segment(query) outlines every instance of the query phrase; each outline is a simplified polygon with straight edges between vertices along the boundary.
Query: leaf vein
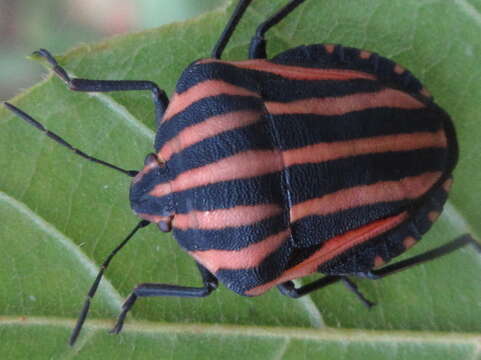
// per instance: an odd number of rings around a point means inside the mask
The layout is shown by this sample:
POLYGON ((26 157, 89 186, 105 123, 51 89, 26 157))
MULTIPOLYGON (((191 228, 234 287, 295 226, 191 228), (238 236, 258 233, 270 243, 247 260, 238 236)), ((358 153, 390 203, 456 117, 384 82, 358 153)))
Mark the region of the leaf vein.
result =
MULTIPOLYGON (((66 248, 69 253, 73 255, 86 270, 93 279, 97 275, 98 269, 94 263, 84 254, 72 240, 62 233, 59 230, 35 213, 23 203, 11 197, 0 190, 0 200, 6 203, 31 220, 32 224, 36 225, 40 229, 51 236, 56 241, 65 248, 66 248)), ((107 298, 110 303, 116 310, 120 310, 122 305, 122 299, 119 293, 115 289, 107 278, 103 277, 104 285, 104 290, 109 295, 107 298)))
POLYGON ((466 0, 454 0, 454 3, 461 8, 461 9, 464 13, 472 18, 477 24, 477 25, 481 26, 481 13, 472 5, 466 0))
MULTIPOLYGON (((393 343, 459 345, 479 346, 481 342, 481 333, 460 333, 427 331, 406 331, 392 330, 388 331, 374 330, 338 329, 331 328, 325 329, 315 329, 292 327, 280 327, 236 325, 224 325, 200 323, 196 324, 174 323, 156 323, 136 320, 138 321, 129 321, 123 332, 128 333, 151 334, 167 334, 171 336, 190 334, 220 336, 240 336, 275 339, 333 341, 364 343, 393 343)), ((71 328, 76 320, 70 318, 18 317, 0 317, 0 327, 13 326, 49 326, 71 328)), ((111 319, 92 320, 85 324, 85 328, 89 330, 109 330, 111 326, 111 319)))

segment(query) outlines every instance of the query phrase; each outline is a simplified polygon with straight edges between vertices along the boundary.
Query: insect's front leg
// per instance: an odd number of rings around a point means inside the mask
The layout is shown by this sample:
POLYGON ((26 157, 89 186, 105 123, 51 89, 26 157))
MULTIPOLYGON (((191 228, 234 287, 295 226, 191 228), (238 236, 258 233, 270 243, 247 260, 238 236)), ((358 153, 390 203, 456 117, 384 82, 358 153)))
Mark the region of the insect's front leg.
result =
POLYGON ((66 84, 70 90, 84 92, 105 92, 120 91, 143 90, 150 90, 152 94, 152 98, 154 103, 155 109, 156 125, 158 127, 163 115, 169 104, 169 100, 164 90, 160 89, 157 84, 151 81, 141 80, 96 80, 77 78, 71 78, 63 67, 61 67, 53 56, 48 50, 42 49, 34 52, 34 55, 40 56, 46 59, 52 67, 52 69, 66 84))
POLYGON ((140 297, 161 297, 165 296, 186 297, 205 297, 211 294, 217 287, 218 283, 217 278, 201 265, 197 264, 199 270, 202 277, 203 287, 191 287, 167 284, 147 283, 141 284, 136 287, 123 304, 121 313, 114 328, 110 332, 118 334, 122 329, 126 316, 136 301, 140 297))

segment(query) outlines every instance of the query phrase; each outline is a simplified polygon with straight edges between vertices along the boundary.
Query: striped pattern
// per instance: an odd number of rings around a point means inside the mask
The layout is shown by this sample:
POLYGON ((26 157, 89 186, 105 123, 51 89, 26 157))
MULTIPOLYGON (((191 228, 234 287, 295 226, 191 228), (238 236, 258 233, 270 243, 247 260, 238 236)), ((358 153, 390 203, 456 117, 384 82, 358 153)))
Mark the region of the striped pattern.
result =
POLYGON ((439 184, 450 174, 456 159, 456 146, 450 118, 433 103, 420 83, 404 68, 375 54, 333 45, 314 45, 289 50, 270 60, 252 60, 234 63, 206 58, 191 65, 181 77, 157 134, 155 144, 159 166, 148 164, 134 180, 131 191, 132 208, 142 217, 162 221, 172 218, 173 233, 180 245, 231 289, 243 295, 259 295, 277 284, 320 270, 326 273, 353 273, 378 266, 415 243, 426 228, 425 222, 415 222, 420 216, 432 222, 441 209, 444 195, 435 195, 436 206, 425 200, 433 190, 446 192, 439 184), (367 254, 374 241, 382 236, 390 244, 373 256, 367 254), (427 206, 430 215, 415 215, 427 206), (356 260, 363 253, 364 260, 356 260))
POLYGON ((407 219, 407 213, 404 212, 398 215, 390 217, 386 219, 375 221, 364 226, 347 232, 339 236, 331 238, 324 243, 322 247, 313 252, 310 256, 298 264, 289 268, 278 277, 268 282, 250 289, 246 291, 246 295, 255 296, 263 293, 273 286, 280 283, 305 276, 317 271, 320 264, 323 264, 350 249, 392 229, 400 224, 407 219))

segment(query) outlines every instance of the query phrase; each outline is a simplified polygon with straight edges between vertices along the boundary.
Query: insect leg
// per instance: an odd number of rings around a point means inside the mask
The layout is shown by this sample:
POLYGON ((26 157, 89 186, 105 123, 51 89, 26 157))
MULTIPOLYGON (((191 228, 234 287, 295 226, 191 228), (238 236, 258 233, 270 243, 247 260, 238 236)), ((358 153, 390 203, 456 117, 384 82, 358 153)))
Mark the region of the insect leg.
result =
MULTIPOLYGON (((416 256, 410 258, 379 269, 360 274, 352 274, 354 275, 376 280, 400 271, 405 270, 413 266, 436 259, 449 254, 467 245, 472 245, 477 251, 481 253, 481 246, 470 234, 465 234, 444 245, 416 256)), ((292 281, 288 281, 279 285, 278 288, 283 295, 294 298, 298 298, 339 281, 343 281, 347 287, 351 290, 369 307, 374 304, 365 298, 358 290, 356 285, 349 280, 345 275, 329 275, 298 288, 297 289, 292 281)))
POLYGON ((481 244, 479 243, 468 234, 465 234, 443 245, 431 250, 418 255, 384 267, 380 269, 370 271, 368 275, 374 279, 381 278, 406 269, 419 264, 431 261, 451 253, 467 245, 472 245, 481 254, 481 244))
POLYGON ((280 292, 284 295, 293 298, 298 298, 320 289, 324 287, 335 283, 341 280, 347 288, 355 294, 366 307, 370 308, 375 304, 366 298, 359 290, 356 284, 349 279, 345 276, 329 275, 305 285, 298 288, 297 289, 292 281, 288 281, 277 286, 280 292))
POLYGON ((44 49, 40 49, 32 54, 45 58, 51 65, 53 70, 66 84, 70 90, 85 92, 105 92, 120 91, 143 90, 149 90, 151 91, 155 109, 156 124, 158 126, 163 115, 169 103, 169 101, 165 91, 160 89, 154 82, 139 80, 93 80, 78 78, 70 78, 65 69, 60 66, 50 52, 44 49))
POLYGON ((230 18, 228 23, 224 29, 221 35, 213 49, 211 55, 212 58, 217 59, 221 58, 222 53, 231 37, 233 32, 252 0, 240 0, 232 14, 230 18))
POLYGON ((121 331, 127 314, 139 297, 161 297, 165 296, 186 297, 205 297, 211 294, 217 287, 218 282, 214 275, 212 275, 209 271, 199 264, 197 264, 202 277, 203 287, 190 287, 166 284, 148 283, 141 284, 136 287, 123 304, 121 313, 118 318, 117 322, 111 332, 116 334, 121 331))
POLYGON ((292 281, 288 281, 277 285, 279 291, 284 295, 293 298, 298 298, 305 295, 329 285, 333 284, 341 280, 343 276, 326 276, 322 278, 314 281, 308 284, 302 286, 297 289, 292 281))
POLYGON ((249 48, 249 59, 263 58, 267 58, 266 49, 266 41, 264 37, 265 33, 272 27, 277 24, 293 11, 296 7, 304 2, 304 0, 291 0, 287 5, 282 8, 276 13, 270 17, 264 22, 257 27, 256 32, 251 41, 249 48))

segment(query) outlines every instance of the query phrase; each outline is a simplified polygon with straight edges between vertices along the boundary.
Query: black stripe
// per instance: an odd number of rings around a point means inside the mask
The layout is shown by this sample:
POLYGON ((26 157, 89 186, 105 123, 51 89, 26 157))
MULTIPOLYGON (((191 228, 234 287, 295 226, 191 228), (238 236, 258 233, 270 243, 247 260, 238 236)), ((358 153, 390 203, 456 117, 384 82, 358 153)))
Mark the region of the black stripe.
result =
POLYGON ((236 270, 232 270, 220 269, 215 275, 223 284, 233 291, 241 295, 245 295, 245 291, 273 280, 279 276, 286 268, 290 256, 292 252, 292 246, 288 240, 281 247, 264 259, 264 260, 258 267, 236 270))
MULTIPOLYGON (((373 53, 369 59, 364 59, 360 58, 360 54, 361 50, 336 44, 333 54, 329 54, 325 49, 324 45, 320 44, 312 44, 314 45, 302 46, 293 48, 279 54, 269 61, 280 64, 311 68, 326 69, 332 68, 337 69, 353 70, 376 75, 383 84, 400 89, 412 94, 418 93, 422 88, 421 82, 417 79, 408 71, 400 75, 394 72, 396 63, 391 60, 373 53)), ((427 99, 420 99, 425 102, 427 99)))
MULTIPOLYGON (((301 240, 307 248, 294 247, 291 242, 287 242, 265 259, 258 267, 246 269, 234 270, 220 269, 215 276, 230 289, 242 295, 248 290, 273 280, 279 276, 286 270, 300 263, 305 260, 320 248, 322 241, 318 240, 323 236, 321 232, 326 226, 334 230, 338 227, 344 227, 343 233, 351 228, 358 228, 376 219, 391 216, 392 209, 399 210, 400 207, 404 207, 404 202, 394 202, 392 203, 384 203, 352 209, 327 216, 321 216, 307 218, 294 224, 293 231, 295 235, 294 243, 299 244, 299 236, 305 236, 311 238, 307 241, 301 240), (357 221, 357 226, 349 225, 349 221, 357 221), (365 221, 364 216, 370 217, 369 221, 365 221)), ((349 250, 342 254, 337 258, 328 262, 326 266, 321 266, 322 271, 332 274, 352 273, 356 270, 365 271, 371 269, 375 255, 382 254, 386 260, 403 252, 402 241, 407 234, 418 238, 417 232, 413 233, 411 224, 407 222, 402 225, 409 233, 402 231, 402 236, 396 236, 388 244, 384 244, 387 238, 383 235, 367 243, 349 250)), ((327 235, 326 240, 340 234, 334 231, 332 236, 327 235)), ((397 228, 389 234, 398 232, 397 228)))
POLYGON ((439 186, 416 209, 412 210, 410 219, 404 222, 399 226, 392 230, 365 243, 348 250, 322 265, 319 270, 324 273, 333 275, 338 274, 353 274, 366 271, 371 270, 376 256, 380 256, 386 262, 402 253, 406 250, 403 241, 407 236, 411 236, 417 240, 432 227, 432 223, 428 217, 429 211, 436 211, 441 212, 444 205, 447 199, 447 193, 439 186))
POLYGON ((279 136, 281 142, 281 149, 286 150, 324 142, 329 142, 349 140, 368 137, 411 133, 424 131, 433 132, 441 129, 443 125, 441 115, 429 108, 409 110, 394 108, 376 108, 353 112, 338 116, 326 116, 307 114, 277 115, 271 116, 273 124, 279 136))
POLYGON ((131 206, 133 210, 138 213, 161 216, 168 216, 172 215, 175 211, 175 207, 173 204, 174 201, 172 193, 161 197, 154 197, 146 194, 136 201, 131 201, 131 206))
POLYGON ((322 264, 318 267, 318 271, 330 275, 353 275, 366 272, 372 270, 376 256, 380 256, 384 261, 388 261, 393 257, 399 255, 406 250, 402 243, 405 237, 411 235, 409 231, 410 227, 410 221, 401 224, 393 229, 366 242, 350 248, 340 254, 332 259, 322 264))
POLYGON ((268 126, 269 124, 265 121, 259 121, 259 122, 240 128, 233 129, 203 140, 190 146, 175 154, 169 159, 169 167, 173 168, 174 172, 178 173, 210 164, 244 151, 251 150, 269 150, 273 148, 270 138, 268 126))
MULTIPOLYGON (((414 176, 429 171, 444 171, 444 159, 447 152, 443 149, 422 149, 408 152, 394 152, 364 155, 345 159, 341 159, 318 164, 310 164, 296 165, 288 168, 291 193, 290 197, 294 204, 318 197, 346 188, 361 185, 367 185, 382 181, 394 181, 407 176, 414 176)), ((204 211, 218 209, 229 208, 239 205, 252 205, 275 202, 281 204, 284 196, 281 186, 281 172, 277 172, 261 176, 243 179, 238 179, 205 185, 175 193, 177 213, 186 213, 192 210, 204 211)))
POLYGON ((184 129, 192 125, 200 123, 211 117, 242 110, 250 110, 264 112, 264 106, 261 99, 253 96, 243 96, 219 95, 217 96, 207 97, 193 103, 184 110, 173 117, 161 125, 157 132, 154 147, 158 152, 163 144, 175 136, 184 129))
POLYGON ((194 86, 205 81, 212 80, 219 80, 229 84, 262 94, 263 99, 267 101, 274 101, 285 102, 303 99, 313 97, 329 97, 344 96, 359 93, 375 92, 380 90, 385 87, 379 81, 366 79, 340 80, 301 80, 289 79, 273 73, 263 71, 239 68, 233 65, 217 63, 210 63, 206 64, 199 64, 192 66, 178 82, 176 91, 180 94, 194 86))
POLYGON ((275 203, 282 206, 283 193, 281 187, 281 174, 278 172, 262 176, 244 179, 238 179, 210 184, 178 192, 175 193, 176 205, 176 212, 182 214, 188 213, 192 210, 204 211, 229 208, 242 205, 253 205, 271 203, 275 203))
POLYGON ((286 216, 282 215, 278 215, 258 222, 251 225, 235 227, 227 227, 222 229, 210 230, 193 229, 183 230, 173 227, 173 234, 176 239, 182 248, 188 251, 207 250, 213 249, 224 250, 239 250, 265 239, 267 237, 279 233, 287 228, 286 216))
POLYGON ((131 184, 130 191, 130 197, 137 199, 144 194, 149 191, 159 183, 161 179, 166 178, 160 172, 160 168, 157 167, 143 175, 141 179, 137 182, 131 184))
MULTIPOLYGON (((279 277, 284 271, 305 260, 320 248, 320 244, 314 245, 306 249, 294 248, 291 243, 287 242, 274 252, 267 257, 259 266, 253 268, 234 270, 221 269, 215 274, 218 279, 230 289, 242 295, 248 290, 271 281, 279 277)), ((314 235, 318 240, 318 235, 314 235)))
POLYGON ((398 152, 388 152, 376 154, 370 154, 330 161, 322 163, 295 165, 288 168, 289 187, 292 191, 290 198, 294 204, 318 197, 344 189, 356 186, 372 184, 382 181, 395 181, 406 177, 419 175, 431 171, 445 171, 447 150, 440 148, 428 148, 418 150, 398 152))
MULTIPOLYGON (((308 241, 301 240, 307 248, 294 247, 289 241, 265 259, 258 267, 238 270, 219 270, 215 276, 230 289, 242 295, 248 290, 273 280, 278 277, 286 270, 304 261, 316 251, 320 249, 321 243, 321 232, 326 226, 335 229, 352 221, 357 221, 357 225, 352 228, 358 228, 376 219, 369 214, 376 213, 381 219, 383 212, 389 215, 390 209, 404 207, 404 202, 375 204, 375 210, 372 206, 368 206, 352 209, 328 216, 307 218, 294 224, 293 231, 295 235, 294 242, 299 243, 299 235, 309 237, 308 241), (372 217, 370 221, 364 221, 362 215, 372 217)), ((418 232, 412 225, 412 221, 407 221, 387 233, 365 243, 345 251, 337 257, 320 266, 319 271, 333 275, 341 274, 351 274, 357 272, 371 270, 375 255, 380 255, 387 260, 404 252, 402 240, 409 235, 419 238, 418 232)), ((345 232, 350 227, 346 225, 345 232)), ((394 210, 394 214, 401 213, 394 210)))
POLYGON ((262 97, 265 101, 288 102, 312 98, 329 98, 346 96, 361 93, 375 93, 385 88, 381 83, 376 81, 363 79, 347 80, 294 80, 282 78, 280 79, 273 79, 267 78, 261 80, 260 85, 262 97))
MULTIPOLYGON (((350 94, 360 92, 355 88, 358 86, 366 91, 371 91, 372 87, 379 88, 379 82, 367 79, 341 80, 298 80, 286 78, 280 75, 266 71, 249 69, 242 68, 232 64, 220 63, 207 63, 205 64, 196 64, 188 68, 181 76, 176 87, 176 92, 180 94, 205 81, 212 80, 217 80, 252 91, 256 92, 260 91, 267 96, 277 96, 273 94, 279 94, 280 100, 286 96, 276 91, 275 87, 282 83, 281 91, 290 91, 290 88, 299 90, 297 91, 291 91, 291 95, 295 97, 297 92, 306 92, 306 89, 312 89, 309 93, 327 94, 324 96, 337 96, 350 94), (329 90, 334 91, 334 95, 328 92, 329 90), (305 90, 303 86, 307 87, 305 90)), ((289 101, 288 97, 285 101, 289 101)))
POLYGON ((166 196, 160 197, 153 197, 147 194, 157 185, 166 182, 172 179, 172 178, 167 168, 163 167, 156 167, 144 175, 139 181, 131 184, 129 197, 132 209, 137 213, 141 213, 153 215, 166 216, 174 213, 172 193, 166 196))
POLYGON ((242 69, 230 64, 214 63, 208 63, 204 64, 195 64, 187 68, 181 76, 176 85, 176 93, 181 94, 199 83, 209 80, 221 80, 227 83, 247 89, 251 91, 257 91, 258 88, 260 72, 250 70, 242 69))
POLYGON ((412 221, 415 225, 419 232, 419 233, 424 234, 431 228, 432 224, 431 220, 429 218, 429 212, 434 211, 441 213, 441 212, 448 197, 448 193, 440 186, 431 193, 429 197, 427 197, 421 206, 417 209, 412 218, 412 221))
MULTIPOLYGON (((413 202, 412 200, 403 200, 405 201, 385 202, 367 205, 336 212, 335 213, 321 216, 317 215, 308 216, 292 223, 291 228, 294 240, 293 246, 300 249, 303 248, 309 251, 309 247, 317 246, 334 237, 345 233, 351 230, 357 229, 374 221, 396 215, 400 214, 411 206, 413 202)), ((305 257, 301 257, 300 262, 305 257)), ((295 266, 294 262, 291 266, 295 266)))

